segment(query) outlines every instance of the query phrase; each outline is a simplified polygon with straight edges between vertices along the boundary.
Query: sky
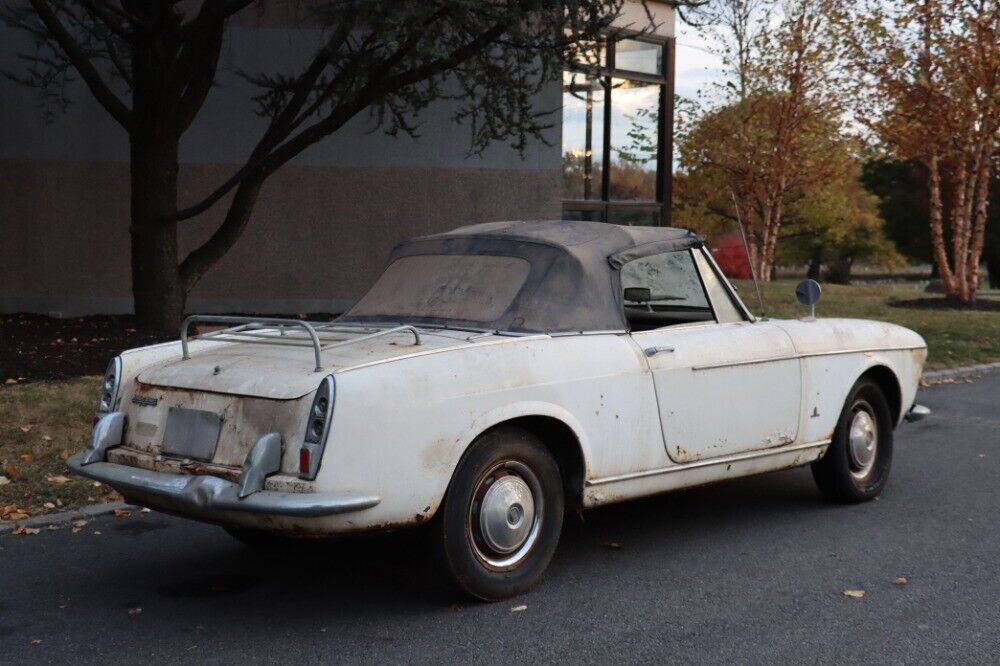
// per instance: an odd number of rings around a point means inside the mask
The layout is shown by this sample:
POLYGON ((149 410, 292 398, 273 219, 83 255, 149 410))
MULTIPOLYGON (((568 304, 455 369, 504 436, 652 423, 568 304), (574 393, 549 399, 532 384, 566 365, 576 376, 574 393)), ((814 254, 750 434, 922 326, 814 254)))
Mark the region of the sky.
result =
POLYGON ((721 59, 716 55, 709 52, 707 42, 699 35, 699 31, 678 20, 677 33, 676 74, 676 93, 684 97, 694 98, 698 90, 703 88, 707 83, 721 79, 721 59))

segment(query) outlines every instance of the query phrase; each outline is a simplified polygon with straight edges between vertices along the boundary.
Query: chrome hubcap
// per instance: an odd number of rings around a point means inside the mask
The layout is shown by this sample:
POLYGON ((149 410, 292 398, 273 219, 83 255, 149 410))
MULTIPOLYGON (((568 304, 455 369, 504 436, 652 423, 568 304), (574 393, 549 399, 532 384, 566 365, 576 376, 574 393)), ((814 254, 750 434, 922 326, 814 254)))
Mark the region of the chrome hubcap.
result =
POLYGON ((534 518, 534 503, 528 483, 516 476, 503 476, 491 484, 482 499, 479 516, 483 539, 488 547, 497 552, 506 554, 514 551, 526 541, 534 518))
POLYGON ((859 479, 867 476, 871 471, 875 463, 878 440, 877 428, 873 417, 866 409, 860 408, 855 412, 850 426, 848 447, 851 470, 852 475, 859 479))
POLYGON ((470 510, 469 523, 471 541, 478 557, 489 567, 495 569, 508 569, 518 564, 530 551, 539 535, 542 497, 540 484, 533 472, 525 464, 515 461, 507 461, 497 465, 485 474, 477 487, 470 510))

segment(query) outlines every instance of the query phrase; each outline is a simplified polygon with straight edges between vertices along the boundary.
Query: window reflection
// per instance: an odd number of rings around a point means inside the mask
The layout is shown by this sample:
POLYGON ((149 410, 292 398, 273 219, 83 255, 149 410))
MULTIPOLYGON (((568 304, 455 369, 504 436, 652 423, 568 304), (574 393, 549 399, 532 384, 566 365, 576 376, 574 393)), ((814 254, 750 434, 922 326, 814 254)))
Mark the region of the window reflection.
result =
POLYGON ((632 39, 624 39, 617 42, 615 46, 615 68, 659 76, 663 70, 663 45, 632 39))
POLYGON ((661 88, 659 84, 616 78, 612 80, 611 103, 611 148, 609 197, 613 200, 655 201, 656 196, 657 161, 659 137, 659 98, 661 88))
POLYGON ((603 155, 603 126, 604 88, 600 79, 579 73, 564 72, 563 80, 563 197, 569 199, 600 199, 603 155))

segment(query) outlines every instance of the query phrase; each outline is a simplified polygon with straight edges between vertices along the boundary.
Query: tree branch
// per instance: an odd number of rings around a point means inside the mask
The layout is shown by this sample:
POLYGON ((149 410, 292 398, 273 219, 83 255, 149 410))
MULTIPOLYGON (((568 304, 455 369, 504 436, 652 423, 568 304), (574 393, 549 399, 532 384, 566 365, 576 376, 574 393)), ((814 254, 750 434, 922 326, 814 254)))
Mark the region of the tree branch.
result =
POLYGON ((131 129, 133 122, 131 111, 109 88, 81 47, 59 19, 49 4, 43 0, 30 0, 32 6, 52 36, 56 41, 84 80, 93 95, 115 120, 127 130, 131 129))

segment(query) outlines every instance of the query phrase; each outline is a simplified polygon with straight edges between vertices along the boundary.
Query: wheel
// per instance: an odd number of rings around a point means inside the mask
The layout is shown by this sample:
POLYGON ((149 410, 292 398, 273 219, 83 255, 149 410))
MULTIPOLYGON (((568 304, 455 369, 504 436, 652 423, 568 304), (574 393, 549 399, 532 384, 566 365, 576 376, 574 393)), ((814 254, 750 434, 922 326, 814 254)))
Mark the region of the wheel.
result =
POLYGON ((827 452, 824 457, 812 464, 813 476, 822 493, 830 499, 841 503, 855 503, 873 499, 881 492, 888 479, 892 459, 893 437, 893 424, 888 403, 880 387, 869 380, 862 379, 855 384, 847 398, 827 452))
POLYGON ((235 527, 223 527, 224 530, 232 537, 247 546, 256 549, 270 549, 279 547, 288 543, 289 539, 279 534, 251 528, 235 527))
POLYGON ((438 518, 434 537, 448 574, 465 593, 485 601, 501 600, 527 591, 539 580, 551 560, 559 541, 564 511, 563 487, 558 464, 537 437, 519 428, 502 428, 486 433, 474 442, 459 463, 438 518))

